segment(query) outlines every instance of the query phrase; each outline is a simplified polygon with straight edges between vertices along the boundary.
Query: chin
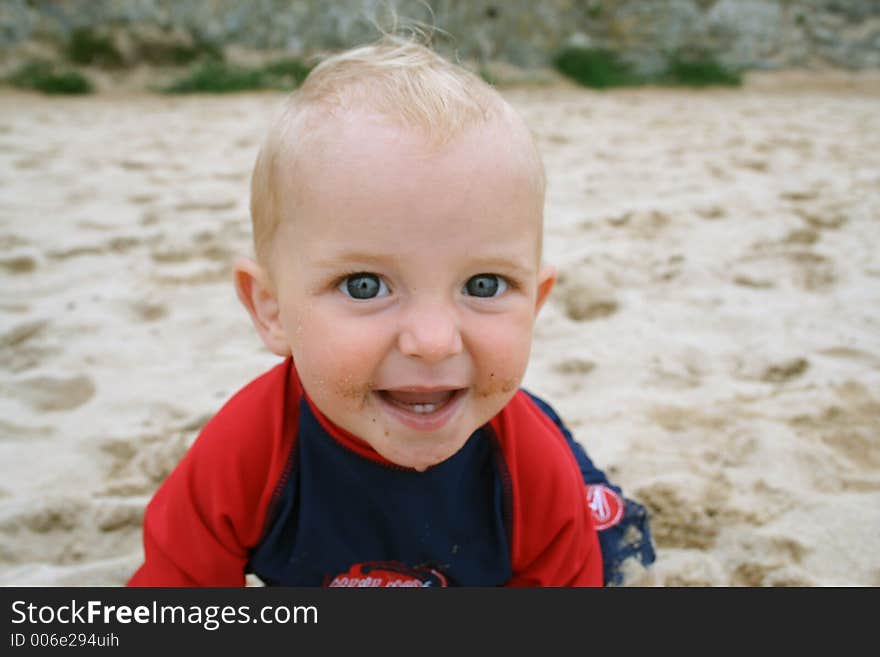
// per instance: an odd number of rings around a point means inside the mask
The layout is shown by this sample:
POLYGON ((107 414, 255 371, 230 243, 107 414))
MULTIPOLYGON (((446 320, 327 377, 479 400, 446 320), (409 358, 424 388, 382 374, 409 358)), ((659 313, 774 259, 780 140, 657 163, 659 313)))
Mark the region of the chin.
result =
POLYGON ((422 472, 449 459, 463 447, 470 435, 463 440, 457 440, 448 444, 444 444, 430 448, 413 450, 404 448, 400 449, 377 450, 383 457, 399 466, 411 468, 417 471, 422 472))

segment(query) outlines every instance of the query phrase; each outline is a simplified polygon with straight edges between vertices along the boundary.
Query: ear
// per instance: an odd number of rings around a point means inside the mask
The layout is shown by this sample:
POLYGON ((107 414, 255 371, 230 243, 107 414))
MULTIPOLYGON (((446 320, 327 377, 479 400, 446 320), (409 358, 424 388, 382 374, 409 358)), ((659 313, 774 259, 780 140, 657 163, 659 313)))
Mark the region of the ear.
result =
POLYGON ((240 257, 234 265, 235 288, 239 299, 250 315, 257 331, 266 347, 275 354, 285 357, 291 353, 280 318, 280 310, 274 289, 264 268, 250 258, 240 257))
POLYGON ((556 281, 556 268, 550 265, 543 265, 539 271, 538 276, 537 293, 536 297, 535 316, 537 316, 541 308, 547 299, 556 281))

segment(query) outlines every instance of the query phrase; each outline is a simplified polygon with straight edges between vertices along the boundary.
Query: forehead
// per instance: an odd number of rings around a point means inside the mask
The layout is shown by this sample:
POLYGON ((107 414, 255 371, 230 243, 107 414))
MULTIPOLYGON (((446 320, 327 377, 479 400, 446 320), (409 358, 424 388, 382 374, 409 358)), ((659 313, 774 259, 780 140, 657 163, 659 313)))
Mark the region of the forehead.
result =
POLYGON ((355 166, 360 162, 373 162, 377 160, 420 163, 429 160, 436 166, 440 161, 458 159, 458 165, 478 165, 484 163, 487 155, 492 159, 494 167, 503 167, 508 170, 519 169, 523 176, 542 178, 540 161, 527 128, 517 115, 500 108, 485 120, 461 126, 447 125, 444 118, 431 125, 410 123, 405 116, 395 117, 367 109, 322 107, 318 106, 306 112, 298 127, 300 139, 295 158, 299 176, 326 165, 337 169, 340 165, 355 166))
POLYGON ((500 119, 473 126, 446 143, 438 143, 422 131, 367 112, 347 112, 315 125, 294 158, 282 166, 279 178, 284 194, 283 221, 304 238, 316 232, 341 238, 402 231, 408 235, 440 233, 450 230, 466 230, 482 239, 494 235, 500 240, 512 238, 537 240, 540 229, 543 201, 543 180, 539 162, 525 127, 500 119))

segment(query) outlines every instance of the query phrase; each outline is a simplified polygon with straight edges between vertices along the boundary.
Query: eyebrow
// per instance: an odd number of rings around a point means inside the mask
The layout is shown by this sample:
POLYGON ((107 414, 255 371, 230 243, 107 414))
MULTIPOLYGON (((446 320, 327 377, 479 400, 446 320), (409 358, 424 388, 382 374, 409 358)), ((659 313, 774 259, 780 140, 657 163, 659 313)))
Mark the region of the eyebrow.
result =
MULTIPOLYGON (((344 263, 363 263, 367 265, 386 265, 393 262, 398 258, 393 254, 380 254, 358 251, 344 251, 327 258, 312 261, 314 266, 329 269, 338 267, 344 263)), ((500 269, 514 272, 524 275, 532 272, 533 268, 514 259, 501 256, 490 256, 483 258, 473 258, 473 262, 488 272, 494 269, 500 269)))
POLYGON ((497 257, 475 258, 474 262, 479 264, 481 267, 485 267, 489 270, 498 269, 515 272, 521 275, 530 274, 533 270, 533 268, 513 259, 501 256, 497 257))
POLYGON ((337 253, 328 258, 315 260, 312 265, 323 268, 335 268, 344 263, 355 262, 376 265, 388 264, 396 258, 392 255, 378 254, 368 252, 350 251, 337 253))

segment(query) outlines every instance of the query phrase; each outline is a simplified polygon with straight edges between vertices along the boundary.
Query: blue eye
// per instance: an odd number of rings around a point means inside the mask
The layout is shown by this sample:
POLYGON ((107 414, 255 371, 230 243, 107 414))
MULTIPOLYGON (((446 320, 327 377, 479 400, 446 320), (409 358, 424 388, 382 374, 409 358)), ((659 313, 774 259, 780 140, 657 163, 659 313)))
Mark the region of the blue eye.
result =
POLYGON ((483 298, 489 298, 497 296, 504 292, 508 287, 507 281, 498 275, 490 274, 480 274, 470 278, 465 284, 464 291, 471 296, 483 298))
POLYGON ((364 300, 389 295, 389 290, 383 280, 374 274, 366 273, 358 273, 346 277, 338 286, 339 290, 348 296, 355 299, 364 300))

